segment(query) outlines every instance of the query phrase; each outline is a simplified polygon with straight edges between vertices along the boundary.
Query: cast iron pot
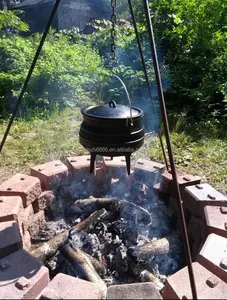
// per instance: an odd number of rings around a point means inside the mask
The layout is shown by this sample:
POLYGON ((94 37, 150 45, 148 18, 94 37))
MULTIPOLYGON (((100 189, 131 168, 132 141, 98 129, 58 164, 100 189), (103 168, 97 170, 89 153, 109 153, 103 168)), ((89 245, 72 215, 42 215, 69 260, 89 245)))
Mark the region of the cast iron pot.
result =
POLYGON ((130 175, 130 155, 137 150, 143 145, 144 139, 143 117, 144 115, 143 111, 139 108, 135 107, 129 107, 122 105, 117 105, 114 101, 110 101, 109 104, 88 107, 81 110, 83 117, 83 121, 81 125, 79 134, 80 142, 91 154, 91 167, 90 171, 93 172, 94 168, 94 163, 96 154, 112 157, 125 155, 128 173, 130 175))

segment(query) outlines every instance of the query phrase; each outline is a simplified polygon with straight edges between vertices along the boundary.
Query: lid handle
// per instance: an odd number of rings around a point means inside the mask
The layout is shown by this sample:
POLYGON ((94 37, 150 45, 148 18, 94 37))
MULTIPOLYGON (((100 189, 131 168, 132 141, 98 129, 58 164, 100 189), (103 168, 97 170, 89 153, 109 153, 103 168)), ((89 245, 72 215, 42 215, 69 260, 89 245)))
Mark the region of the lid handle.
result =
POLYGON ((109 103, 109 107, 114 108, 116 108, 116 102, 113 100, 112 99, 109 103))

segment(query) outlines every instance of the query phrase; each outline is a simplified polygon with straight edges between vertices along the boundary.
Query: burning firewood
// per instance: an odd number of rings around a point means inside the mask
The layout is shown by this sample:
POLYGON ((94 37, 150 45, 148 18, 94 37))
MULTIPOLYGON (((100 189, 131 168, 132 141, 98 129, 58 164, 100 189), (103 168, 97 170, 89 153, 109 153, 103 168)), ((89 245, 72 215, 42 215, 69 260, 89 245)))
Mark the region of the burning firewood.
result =
POLYGON ((119 204, 118 200, 114 198, 90 198, 86 199, 81 199, 74 202, 68 207, 68 212, 76 218, 80 217, 84 218, 88 216, 95 211, 105 208, 107 210, 116 210, 119 204))
POLYGON ((76 273, 75 275, 84 278, 93 283, 99 286, 100 289, 104 297, 106 294, 107 287, 100 277, 96 271, 91 261, 90 256, 89 256, 81 250, 78 248, 74 248, 69 245, 71 244, 68 244, 63 246, 61 250, 64 256, 69 260, 72 265, 72 266, 76 273))
POLYGON ((60 245, 66 241, 71 230, 78 230, 88 232, 91 227, 95 225, 95 224, 104 213, 105 215, 105 209, 102 209, 95 212, 88 217, 88 218, 77 224, 69 230, 66 231, 59 234, 48 241, 44 243, 37 248, 31 251, 30 253, 40 261, 44 263, 45 263, 46 260, 54 255, 58 249, 60 245))
POLYGON ((163 289, 164 288, 164 284, 153 274, 150 272, 146 270, 145 270, 140 273, 140 279, 144 282, 153 282, 159 291, 163 289))
POLYGON ((157 277, 151 272, 145 269, 146 267, 138 262, 133 261, 129 256, 128 259, 128 263, 130 272, 140 280, 140 281, 145 282, 153 282, 159 291, 162 290, 162 289, 164 286, 160 279, 157 277))
MULTIPOLYGON (((93 257, 82 250, 80 249, 87 258, 92 264, 97 272, 100 276, 105 275, 106 275, 107 271, 106 266, 100 261, 94 257, 93 257)), ((73 240, 69 239, 69 243, 71 247, 77 251, 78 248, 76 244, 75 244, 73 240)))
POLYGON ((95 269, 99 275, 106 275, 107 271, 107 270, 104 264, 103 264, 97 259, 84 252, 84 255, 87 256, 87 257, 91 262, 95 269))
POLYGON ((137 260, 148 260, 157 255, 163 254, 178 253, 182 252, 181 246, 178 235, 176 233, 172 233, 167 236, 161 239, 155 240, 152 241, 144 244, 145 245, 134 247, 131 253, 133 257, 137 258, 137 260))

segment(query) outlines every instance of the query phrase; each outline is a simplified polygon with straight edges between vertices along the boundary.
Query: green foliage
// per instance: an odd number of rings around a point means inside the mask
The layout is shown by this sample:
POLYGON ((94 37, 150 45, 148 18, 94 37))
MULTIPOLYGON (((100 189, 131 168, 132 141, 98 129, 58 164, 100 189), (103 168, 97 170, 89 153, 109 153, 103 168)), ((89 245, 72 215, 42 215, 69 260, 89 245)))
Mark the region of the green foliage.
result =
MULTIPOLYGON (((52 31, 49 35, 45 43, 40 57, 35 68, 27 89, 21 109, 21 112, 32 113, 37 110, 45 111, 54 109, 56 107, 62 107, 80 105, 82 100, 88 97, 97 98, 97 93, 102 83, 108 75, 108 71, 105 69, 103 60, 89 45, 81 43, 74 44, 70 43, 68 37, 61 33, 56 34, 52 31)), ((13 102, 14 98, 18 96, 33 58, 41 36, 37 33, 36 35, 25 38, 16 35, 9 37, 0 38, 0 90, 1 104, 5 107, 0 107, 0 115, 6 111, 5 102, 9 105, 13 102)))
MULTIPOLYGON (((98 51, 101 56, 105 58, 105 66, 109 69, 111 73, 121 77, 126 85, 133 102, 138 98, 147 97, 147 88, 137 43, 134 30, 130 24, 126 23, 116 25, 116 58, 113 62, 111 58, 111 29, 112 27, 110 22, 106 20, 96 20, 96 23, 92 25, 95 30, 92 34, 85 36, 86 40, 92 47, 98 51)), ((125 101, 125 93, 118 81, 112 79, 107 86, 106 84, 106 90, 102 92, 105 94, 105 99, 108 99, 109 96, 114 97, 119 101, 125 101)), ((151 84, 154 83, 154 73, 151 60, 151 56, 146 55, 145 58, 147 66, 148 76, 151 84)), ((147 54, 148 45, 144 42, 142 46, 145 54, 147 54)))
POLYGON ((162 48, 165 55, 165 63, 169 68, 171 76, 171 87, 167 94, 167 99, 176 111, 177 106, 181 111, 183 107, 189 114, 201 120, 210 117, 216 119, 220 119, 227 116, 226 93, 227 71, 227 45, 226 41, 227 25, 227 0, 193 0, 155 0, 150 2, 150 6, 154 24, 155 31, 158 42, 162 48))
POLYGON ((18 17, 16 12, 14 11, 0 11, 0 35, 4 35, 13 33, 17 33, 20 31, 25 32, 29 30, 29 26, 18 17))
MULTIPOLYGON (((154 27, 162 74, 162 79, 168 79, 171 84, 166 93, 167 107, 179 117, 179 111, 184 116, 186 121, 198 125, 201 121, 209 127, 214 127, 209 122, 221 125, 227 114, 227 54, 226 37, 227 27, 227 0, 156 0, 149 2, 154 27)), ((80 102, 81 97, 103 98, 114 97, 120 101, 125 101, 124 91, 117 82, 108 76, 112 74, 117 74, 123 79, 133 100, 138 101, 148 96, 134 31, 130 24, 117 24, 116 29, 117 34, 116 55, 116 61, 111 61, 110 53, 111 35, 111 23, 106 20, 96 20, 93 33, 86 35, 80 34, 78 29, 63 30, 58 33, 51 32, 45 45, 24 99, 23 111, 25 107, 32 109, 42 109, 47 110, 56 106, 73 105, 80 102)), ((8 31, 4 31, 5 38, 1 38, 0 55, 0 114, 4 114, 8 110, 9 99, 13 99, 18 95, 33 57, 40 38, 39 34, 25 39, 14 34, 9 39, 6 35, 8 31)), ((154 77, 142 0, 133 0, 133 4, 137 19, 149 77, 151 84, 154 84, 154 77)), ((0 28, 14 28, 14 32, 28 29, 13 12, 0 13, 0 28)), ((116 2, 121 15, 130 20, 127 0, 121 0, 116 2)), ((106 4, 110 5, 110 0, 105 0, 106 4)))
POLYGON ((63 29, 65 30, 60 30, 58 35, 58 33, 55 34, 56 38, 58 36, 65 36, 67 37, 69 42, 72 44, 78 43, 82 41, 83 40, 83 36, 80 33, 80 32, 79 28, 73 27, 71 29, 67 30, 63 29))

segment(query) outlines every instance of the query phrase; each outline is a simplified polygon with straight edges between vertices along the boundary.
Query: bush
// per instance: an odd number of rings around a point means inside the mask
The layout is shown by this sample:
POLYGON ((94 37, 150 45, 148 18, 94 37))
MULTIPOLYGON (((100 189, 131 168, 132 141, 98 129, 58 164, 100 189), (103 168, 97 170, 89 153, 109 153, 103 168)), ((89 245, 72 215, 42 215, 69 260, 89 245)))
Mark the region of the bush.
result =
POLYGON ((221 120, 227 116, 226 94, 227 90, 226 86, 227 78, 227 55, 226 38, 227 12, 226 1, 222 0, 185 0, 153 0, 150 4, 157 39, 165 54, 165 63, 169 68, 170 72, 171 86, 167 93, 167 99, 174 110, 187 110, 187 115, 195 117, 197 121, 212 118, 216 120, 221 120))
MULTIPOLYGON (((51 110, 57 107, 62 108, 68 106, 80 105, 82 100, 87 98, 88 96, 95 100, 99 91, 101 85, 108 75, 108 72, 104 66, 103 60, 96 51, 89 46, 82 43, 71 44, 68 39, 64 34, 56 34, 52 31, 44 45, 41 55, 34 70, 32 77, 30 81, 20 109, 21 113, 32 113, 38 110, 51 110)), ((16 35, 8 37, 0 38, 0 91, 1 103, 0 114, 3 115, 10 111, 14 105, 15 99, 19 94, 38 45, 41 36, 37 33, 36 35, 24 38, 16 35)))
POLYGON ((12 11, 0 11, 0 34, 1 36, 10 35, 14 33, 17 33, 21 31, 25 32, 29 30, 29 25, 24 22, 17 16, 18 12, 12 11))

